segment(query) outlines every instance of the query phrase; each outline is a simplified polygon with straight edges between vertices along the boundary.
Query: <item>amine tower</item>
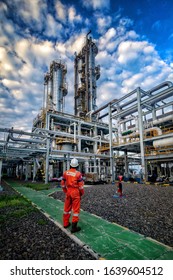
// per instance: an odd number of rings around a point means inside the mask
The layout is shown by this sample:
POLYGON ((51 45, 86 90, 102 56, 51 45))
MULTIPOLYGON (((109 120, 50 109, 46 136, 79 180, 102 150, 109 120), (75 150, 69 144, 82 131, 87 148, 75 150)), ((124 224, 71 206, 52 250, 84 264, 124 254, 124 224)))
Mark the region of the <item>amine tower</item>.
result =
MULTIPOLYGON (((88 36, 91 31, 87 34, 85 44, 79 54, 75 54, 74 69, 75 73, 74 98, 74 111, 75 115, 82 117, 86 117, 89 116, 91 121, 91 113, 95 111, 97 109, 96 102, 96 80, 98 80, 100 76, 100 66, 95 66, 95 57, 98 53, 98 49, 95 43, 93 42, 91 37, 88 38, 88 36)), ((95 116, 95 114, 93 118, 97 117, 95 116)))
POLYGON ((50 72, 45 73, 44 82, 44 95, 43 108, 48 110, 52 110, 56 111, 63 112, 64 102, 64 98, 67 94, 67 87, 66 78, 67 68, 65 64, 60 60, 54 60, 50 65, 50 72))

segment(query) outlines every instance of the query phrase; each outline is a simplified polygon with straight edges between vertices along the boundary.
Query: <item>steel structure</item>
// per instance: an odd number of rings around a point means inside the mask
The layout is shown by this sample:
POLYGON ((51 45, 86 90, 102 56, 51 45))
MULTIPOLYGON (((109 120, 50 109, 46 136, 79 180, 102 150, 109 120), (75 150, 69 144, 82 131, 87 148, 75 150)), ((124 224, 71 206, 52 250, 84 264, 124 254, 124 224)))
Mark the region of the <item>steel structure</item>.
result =
POLYGON ((66 65, 61 61, 53 61, 50 65, 50 71, 44 76, 44 94, 43 107, 40 112, 33 121, 33 127, 31 133, 18 130, 5 128, 0 128, 0 180, 2 171, 6 170, 9 175, 23 176, 26 180, 30 179, 35 180, 39 173, 41 178, 47 183, 52 177, 60 177, 65 169, 69 168, 71 157, 78 157, 80 170, 88 176, 93 175, 94 180, 114 181, 121 172, 128 181, 130 174, 130 167, 133 163, 141 165, 141 177, 147 180, 150 174, 154 173, 158 176, 163 174, 170 178, 173 176, 173 86, 171 82, 167 81, 147 91, 143 90, 139 87, 126 95, 119 99, 114 99, 97 110, 96 103, 96 82, 100 75, 99 66, 95 66, 95 60, 98 50, 88 33, 83 48, 75 57, 74 105, 75 111, 74 115, 63 112, 64 97, 67 93, 66 75, 67 71, 66 65), (107 124, 104 117, 108 118, 107 124))
MULTIPOLYGON (((86 37, 86 41, 82 49, 79 53, 75 55, 74 68, 75 74, 75 83, 74 88, 75 102, 74 107, 75 115, 82 117, 86 117, 87 115, 91 120, 91 112, 95 111, 97 107, 96 104, 96 81, 99 79, 100 75, 100 65, 96 66, 95 63, 95 57, 98 53, 98 49, 95 43, 93 42, 91 37, 88 38, 89 32, 86 37)), ((96 115, 93 115, 94 119, 96 115)))
POLYGON ((129 164, 135 160, 134 153, 137 154, 136 161, 141 163, 144 178, 147 179, 147 175, 152 171, 157 169, 157 173, 166 173, 170 178, 173 174, 172 168, 173 154, 173 102, 172 98, 173 92, 173 86, 171 82, 165 82, 148 91, 138 88, 120 99, 112 101, 95 112, 101 111, 107 109, 107 113, 101 116, 99 121, 87 121, 81 117, 60 112, 46 111, 44 117, 45 129, 42 128, 42 123, 39 116, 34 120, 33 131, 32 133, 11 129, 0 128, 0 132, 5 134, 7 137, 1 137, 0 146, 0 166, 7 166, 9 172, 17 172, 23 168, 26 180, 28 178, 27 171, 29 165, 33 165, 32 175, 33 181, 37 172, 38 168, 42 167, 45 174, 45 183, 54 175, 60 176, 64 169, 69 167, 70 159, 74 156, 78 158, 82 169, 84 173, 97 173, 100 179, 102 175, 114 181, 119 171, 119 164, 124 166, 124 174, 127 178, 129 174, 129 164), (109 125, 100 120, 108 115, 109 125), (117 154, 122 152, 123 155, 117 154))
MULTIPOLYGON (((170 81, 166 81, 151 89, 152 90, 144 91, 139 87, 125 96, 109 104, 108 105, 108 112, 99 117, 102 119, 107 115, 109 119, 110 129, 109 134, 112 129, 112 122, 116 121, 117 133, 114 137, 114 139, 110 138, 110 158, 113 159, 113 151, 123 151, 127 158, 128 153, 139 153, 141 160, 141 164, 143 176, 147 181, 149 172, 148 167, 148 162, 151 161, 157 165, 157 169, 156 174, 160 173, 159 169, 161 169, 160 164, 165 162, 171 164, 173 159, 173 86, 170 81), (159 160, 159 164, 156 164, 159 160)), ((111 160, 112 180, 116 177, 116 169, 114 169, 114 164, 111 160)), ((125 169, 125 175, 128 176, 128 167, 126 164, 125 169)), ((171 170, 168 175, 171 177, 173 173, 171 170)))

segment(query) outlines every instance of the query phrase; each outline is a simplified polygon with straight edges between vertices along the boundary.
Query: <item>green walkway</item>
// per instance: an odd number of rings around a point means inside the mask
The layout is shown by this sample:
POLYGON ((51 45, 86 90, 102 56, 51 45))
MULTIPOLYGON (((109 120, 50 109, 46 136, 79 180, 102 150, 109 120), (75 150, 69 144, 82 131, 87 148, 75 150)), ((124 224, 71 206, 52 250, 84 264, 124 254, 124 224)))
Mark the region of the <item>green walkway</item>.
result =
MULTIPOLYGON (((98 254, 103 258, 109 260, 173 260, 173 248, 169 247, 154 240, 143 236, 118 225, 107 221, 103 219, 84 211, 81 211, 80 216, 80 225, 83 229, 79 232, 75 233, 76 237, 98 254)), ((37 191, 21 186, 17 183, 10 183, 11 186, 33 203, 40 209, 48 214, 52 218, 59 223, 62 224, 63 202, 54 199, 48 196, 49 192, 37 191)))

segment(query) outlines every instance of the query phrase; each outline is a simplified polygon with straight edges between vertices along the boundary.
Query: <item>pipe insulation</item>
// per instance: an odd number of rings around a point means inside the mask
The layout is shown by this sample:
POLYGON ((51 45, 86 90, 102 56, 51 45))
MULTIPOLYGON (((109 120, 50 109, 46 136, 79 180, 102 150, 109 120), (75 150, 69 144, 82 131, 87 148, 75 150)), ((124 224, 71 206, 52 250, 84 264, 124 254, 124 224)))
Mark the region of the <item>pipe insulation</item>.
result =
POLYGON ((157 135, 162 135, 162 130, 160 128, 156 127, 152 127, 144 130, 144 134, 146 134, 146 132, 156 131, 157 133, 157 135))
POLYGON ((171 122, 171 119, 173 123, 173 115, 169 115, 171 116, 167 116, 159 119, 153 120, 153 124, 157 124, 165 122, 170 120, 171 122))
POLYGON ((173 144, 173 137, 169 137, 169 138, 162 139, 153 141, 153 146, 156 148, 166 146, 172 146, 173 144))
MULTIPOLYGON (((138 136, 139 138, 139 133, 138 131, 134 132, 132 131, 135 130, 135 128, 132 130, 133 129, 129 130, 129 134, 128 131, 125 131, 122 132, 122 136, 121 137, 122 139, 132 137, 132 136, 134 137, 138 136), (127 134, 125 135, 123 135, 124 132, 127 134)), ((160 128, 156 127, 152 127, 144 130, 144 134, 146 134, 148 132, 156 131, 157 135, 162 135, 162 130, 160 128)))

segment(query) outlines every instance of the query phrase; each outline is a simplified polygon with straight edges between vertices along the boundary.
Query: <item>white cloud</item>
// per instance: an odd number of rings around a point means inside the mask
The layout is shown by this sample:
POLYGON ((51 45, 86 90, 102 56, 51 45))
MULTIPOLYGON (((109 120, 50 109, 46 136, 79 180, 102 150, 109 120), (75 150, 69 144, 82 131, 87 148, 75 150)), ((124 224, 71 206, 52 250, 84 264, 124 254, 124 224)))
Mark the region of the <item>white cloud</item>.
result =
POLYGON ((82 19, 80 15, 76 15, 76 11, 74 7, 70 7, 68 10, 68 14, 69 22, 72 23, 76 21, 77 22, 81 22, 82 20, 82 19))
MULTIPOLYGON (((141 65, 142 61, 146 61, 145 58, 146 55, 150 55, 152 53, 155 57, 156 53, 154 50, 153 46, 151 46, 145 41, 124 41, 126 42, 121 42, 118 48, 117 54, 118 56, 118 61, 122 66, 127 67, 132 66, 132 64, 136 63, 141 65)), ((150 58, 151 60, 151 57, 150 58)))
POLYGON ((76 52, 79 52, 84 44, 85 43, 85 39, 86 35, 84 34, 75 34, 77 35, 73 35, 64 43, 61 42, 56 44, 56 50, 60 52, 61 54, 69 56, 69 55, 74 56, 75 51, 76 52))
POLYGON ((1 2, 0 3, 0 11, 7 11, 7 5, 5 3, 1 2))
POLYGON ((60 1, 56 1, 56 2, 55 6, 57 19, 58 19, 63 22, 67 21, 66 20, 67 15, 66 6, 61 3, 60 1))
POLYGON ((4 79, 3 78, 2 82, 5 86, 11 89, 14 88, 18 87, 20 84, 20 83, 21 82, 12 80, 4 79))
POLYGON ((61 36, 60 36, 63 31, 63 27, 61 23, 56 22, 54 18, 51 14, 48 13, 47 16, 46 23, 46 27, 44 33, 47 37, 53 37, 55 38, 60 37, 61 39, 61 36))
POLYGON ((97 27, 98 33, 103 34, 104 34, 107 29, 108 28, 109 28, 112 22, 112 18, 109 16, 105 16, 99 15, 96 20, 97 20, 97 27))
POLYGON ((131 31, 126 33, 124 31, 117 41, 116 40, 117 32, 113 32, 113 30, 109 30, 104 36, 100 37, 99 42, 99 47, 103 50, 98 53, 96 60, 101 64, 101 76, 98 82, 98 92, 99 100, 97 100, 97 105, 102 106, 104 102, 115 98, 119 98, 121 94, 126 94, 138 87, 140 87, 147 90, 160 83, 168 79, 172 79, 173 77, 171 67, 164 62, 159 56, 154 46, 146 41, 140 41, 138 36, 135 32, 131 31), (109 46, 112 39, 112 44, 116 41, 117 49, 114 49, 111 53, 109 46))
POLYGON ((21 100, 24 98, 24 92, 22 92, 22 91, 18 89, 18 90, 13 89, 11 92, 14 97, 15 98, 21 100))
POLYGON ((96 56, 96 60, 98 64, 99 64, 105 68, 108 68, 113 64, 114 60, 112 56, 105 50, 98 52, 98 55, 96 56))
POLYGON ((102 50, 109 49, 112 44, 114 44, 113 50, 115 46, 114 41, 116 37, 117 32, 115 28, 110 28, 99 40, 99 49, 102 50))
POLYGON ((74 6, 72 5, 64 5, 61 1, 57 0, 55 3, 56 17, 58 21, 64 25, 63 29, 61 31, 61 35, 70 34, 75 24, 76 23, 80 23, 82 22, 82 18, 81 15, 76 13, 76 10, 74 6))
POLYGON ((37 43, 38 42, 33 42, 31 46, 32 47, 31 49, 36 60, 37 60, 39 64, 43 64, 44 63, 45 65, 45 60, 49 60, 50 56, 51 57, 55 54, 54 49, 54 44, 51 42, 46 40, 46 41, 39 42, 37 43))
MULTIPOLYGON (((42 64, 42 66, 48 63, 52 57, 56 56, 56 55, 53 42, 47 41, 49 40, 42 41, 37 41, 34 37, 29 40, 27 39, 22 39, 16 43, 16 44, 14 47, 16 52, 24 59, 28 66, 32 64, 33 67, 37 67, 39 68, 42 64)), ((25 70, 26 72, 26 68, 25 66, 25 70)))
POLYGON ((27 22, 30 22, 31 19, 37 22, 39 22, 41 17, 41 12, 45 7, 46 9, 46 1, 44 0, 42 0, 40 4, 40 0, 33 0, 35 1, 29 0, 16 0, 15 2, 17 9, 18 7, 18 12, 21 17, 27 22))
POLYGON ((100 102, 105 101, 107 102, 108 101, 111 99, 112 99, 112 95, 116 93, 117 86, 116 82, 110 81, 106 81, 108 82, 103 82, 101 88, 100 86, 99 96, 99 100, 100 102))

